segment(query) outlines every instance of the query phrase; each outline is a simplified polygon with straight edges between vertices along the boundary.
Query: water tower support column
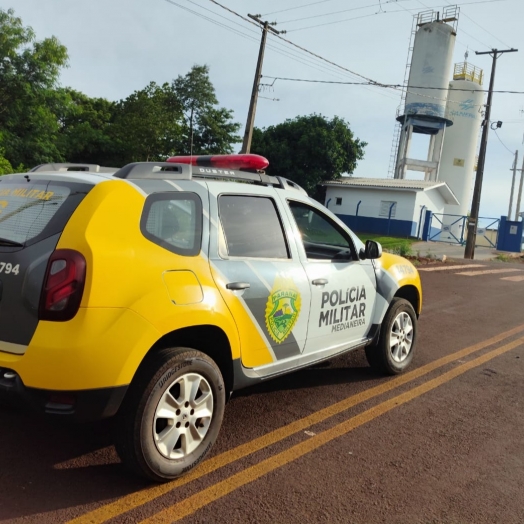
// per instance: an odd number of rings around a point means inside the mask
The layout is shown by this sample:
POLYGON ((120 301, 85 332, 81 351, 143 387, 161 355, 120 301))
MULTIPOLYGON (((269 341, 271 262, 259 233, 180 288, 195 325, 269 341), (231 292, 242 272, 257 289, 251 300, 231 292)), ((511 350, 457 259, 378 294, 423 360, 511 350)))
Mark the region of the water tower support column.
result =
POLYGON ((432 181, 437 181, 439 172, 440 162, 442 151, 445 132, 445 128, 442 128, 436 135, 432 135, 430 141, 430 148, 428 156, 428 160, 437 165, 436 167, 426 172, 425 180, 432 181))

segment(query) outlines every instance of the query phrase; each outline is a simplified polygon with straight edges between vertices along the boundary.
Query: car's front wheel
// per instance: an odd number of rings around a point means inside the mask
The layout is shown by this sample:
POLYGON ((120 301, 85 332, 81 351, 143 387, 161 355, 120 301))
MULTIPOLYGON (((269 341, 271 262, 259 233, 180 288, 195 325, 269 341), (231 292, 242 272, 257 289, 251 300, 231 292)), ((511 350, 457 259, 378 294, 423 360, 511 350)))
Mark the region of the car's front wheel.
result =
POLYGON ((372 368, 382 373, 393 375, 402 373, 410 364, 413 358, 417 333, 417 318, 413 307, 407 300, 400 298, 393 298, 381 326, 378 343, 366 347, 365 351, 368 362, 372 368))
POLYGON ((167 481, 179 477, 200 463, 207 454, 216 440, 222 421, 225 403, 225 392, 221 373, 214 361, 201 352, 186 348, 170 348, 153 355, 145 362, 131 386, 120 412, 115 419, 117 452, 127 467, 149 479, 159 482, 167 481))

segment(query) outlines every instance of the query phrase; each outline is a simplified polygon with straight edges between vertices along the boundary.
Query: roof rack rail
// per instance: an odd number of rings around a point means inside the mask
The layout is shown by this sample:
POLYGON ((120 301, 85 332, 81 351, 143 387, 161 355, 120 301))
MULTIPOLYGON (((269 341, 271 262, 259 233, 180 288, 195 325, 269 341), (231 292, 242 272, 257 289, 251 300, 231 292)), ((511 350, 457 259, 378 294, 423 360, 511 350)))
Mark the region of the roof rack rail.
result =
POLYGON ((187 180, 203 178, 245 181, 261 185, 270 185, 284 189, 294 189, 306 194, 305 190, 295 183, 282 177, 272 176, 267 175, 262 171, 246 171, 197 166, 191 166, 187 164, 168 162, 138 162, 126 165, 115 173, 114 177, 125 179, 149 179, 172 180, 187 180))
POLYGON ((32 168, 29 172, 50 171, 56 171, 61 172, 63 171, 84 172, 115 173, 120 168, 106 167, 100 166, 95 164, 77 163, 47 163, 38 165, 32 168))
POLYGON ((290 180, 279 176, 275 178, 279 179, 281 183, 281 187, 285 189, 293 189, 298 191, 306 195, 307 195, 307 191, 298 184, 290 180))
POLYGON ((179 179, 191 180, 191 173, 188 165, 163 162, 134 162, 126 165, 117 171, 113 176, 117 178, 128 179, 179 179))

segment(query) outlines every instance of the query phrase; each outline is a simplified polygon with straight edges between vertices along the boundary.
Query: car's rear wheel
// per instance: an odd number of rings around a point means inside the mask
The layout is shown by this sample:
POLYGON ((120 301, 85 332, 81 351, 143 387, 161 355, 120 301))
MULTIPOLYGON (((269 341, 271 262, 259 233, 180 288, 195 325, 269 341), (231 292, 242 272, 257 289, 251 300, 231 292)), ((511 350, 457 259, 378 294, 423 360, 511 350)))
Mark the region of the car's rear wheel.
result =
POLYGON ((203 353, 187 348, 169 348, 150 356, 141 368, 132 384, 121 409, 115 420, 116 440, 117 451, 125 465, 135 472, 149 479, 160 482, 177 478, 199 464, 209 451, 216 440, 222 421, 225 403, 225 395, 222 375, 213 360, 203 353))
POLYGON ((406 299, 394 298, 391 303, 382 323, 378 342, 365 348, 367 361, 372 368, 382 373, 393 375, 402 373, 410 364, 413 358, 416 341, 417 329, 417 318, 413 307, 406 299))

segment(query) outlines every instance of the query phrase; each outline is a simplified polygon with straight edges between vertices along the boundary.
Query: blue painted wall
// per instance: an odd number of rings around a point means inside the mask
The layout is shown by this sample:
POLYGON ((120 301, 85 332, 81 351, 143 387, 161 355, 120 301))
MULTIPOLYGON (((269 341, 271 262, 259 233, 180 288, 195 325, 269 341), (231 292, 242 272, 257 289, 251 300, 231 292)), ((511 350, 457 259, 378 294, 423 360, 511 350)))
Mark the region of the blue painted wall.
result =
POLYGON ((383 218, 360 216, 337 214, 337 217, 343 221, 347 225, 355 232, 364 232, 384 235, 404 237, 416 236, 418 224, 412 221, 400 220, 383 218))
POLYGON ((503 251, 520 253, 522 249, 523 226, 523 222, 519 221, 509 221, 506 216, 502 216, 500 220, 499 230, 497 242, 497 250, 503 251))

